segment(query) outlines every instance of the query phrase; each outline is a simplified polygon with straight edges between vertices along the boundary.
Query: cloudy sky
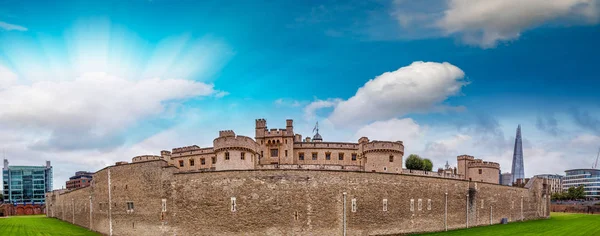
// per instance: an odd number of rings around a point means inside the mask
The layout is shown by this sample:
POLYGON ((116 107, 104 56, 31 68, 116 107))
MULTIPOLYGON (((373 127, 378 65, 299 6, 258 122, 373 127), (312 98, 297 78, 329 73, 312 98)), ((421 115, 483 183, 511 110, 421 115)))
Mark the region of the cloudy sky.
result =
POLYGON ((521 0, 331 1, 115 1, 62 1, 58 3, 0 0, 0 148, 12 165, 43 165, 45 160, 52 161, 55 173, 54 187, 61 188, 68 177, 80 170, 95 171, 105 166, 143 154, 158 154, 160 150, 189 145, 210 146, 220 130, 233 129, 239 134, 252 136, 255 118, 267 118, 269 128, 284 128, 286 118, 295 119, 295 131, 308 136, 318 120, 325 141, 355 141, 362 136, 380 140, 403 140, 408 154, 415 153, 433 160, 435 168, 443 166, 446 161, 455 166, 457 155, 466 154, 500 163, 503 172, 510 171, 515 132, 518 124, 522 125, 526 176, 545 173, 564 173, 565 168, 591 168, 600 145, 600 25, 600 0, 521 0))

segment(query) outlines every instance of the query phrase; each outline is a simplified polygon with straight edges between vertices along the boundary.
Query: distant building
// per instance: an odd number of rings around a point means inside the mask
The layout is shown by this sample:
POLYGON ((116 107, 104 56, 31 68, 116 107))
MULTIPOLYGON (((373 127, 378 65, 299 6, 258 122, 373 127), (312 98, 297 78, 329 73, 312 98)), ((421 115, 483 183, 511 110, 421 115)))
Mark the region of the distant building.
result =
POLYGON ((44 213, 46 200, 45 195, 46 192, 52 191, 52 183, 53 179, 52 168, 50 161, 46 161, 46 166, 9 166, 8 160, 4 159, 3 174, 3 208, 2 210, 4 215, 23 215, 40 214, 44 213))
POLYGON ((512 170, 511 168, 512 179, 511 183, 516 183, 518 178, 519 179, 523 179, 525 178, 524 174, 523 153, 522 144, 521 129, 520 125, 519 125, 516 132, 515 142, 512 163, 512 170))
POLYGON ((549 180, 550 190, 552 194, 562 192, 563 190, 562 182, 563 176, 555 174, 543 174, 539 175, 536 175, 536 177, 544 178, 549 180))
POLYGON ((600 169, 573 169, 571 170, 566 170, 566 176, 562 180, 562 187, 563 191, 567 191, 571 187, 577 187, 583 184, 586 198, 600 198, 600 169))
POLYGON ((77 172, 76 172, 75 176, 70 177, 68 181, 66 181, 66 188, 69 190, 75 189, 83 187, 89 186, 92 180, 93 172, 79 171, 77 172))
POLYGON ((512 186, 512 174, 508 172, 506 173, 501 174, 501 181, 500 183, 501 185, 512 186))
POLYGON ((52 167, 49 160, 47 161, 45 166, 9 166, 8 160, 4 159, 3 176, 3 203, 23 204, 32 203, 45 204, 45 193, 52 190, 52 167))

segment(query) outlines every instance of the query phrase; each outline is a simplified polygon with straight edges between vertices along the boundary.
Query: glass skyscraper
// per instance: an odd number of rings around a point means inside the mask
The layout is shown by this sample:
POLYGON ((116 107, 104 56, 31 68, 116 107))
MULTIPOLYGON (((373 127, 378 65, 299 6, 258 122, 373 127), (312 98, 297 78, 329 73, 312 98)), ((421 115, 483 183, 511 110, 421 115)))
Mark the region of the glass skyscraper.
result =
POLYGON ((521 128, 519 124, 518 126, 515 141, 513 157, 512 162, 512 168, 511 172, 512 176, 512 183, 515 183, 517 179, 524 179, 524 173, 523 154, 522 143, 521 132, 521 128))
POLYGON ((3 176, 3 202, 13 204, 45 204, 45 193, 52 190, 52 184, 53 180, 52 167, 49 160, 47 161, 45 166, 8 166, 8 160, 4 159, 3 176))

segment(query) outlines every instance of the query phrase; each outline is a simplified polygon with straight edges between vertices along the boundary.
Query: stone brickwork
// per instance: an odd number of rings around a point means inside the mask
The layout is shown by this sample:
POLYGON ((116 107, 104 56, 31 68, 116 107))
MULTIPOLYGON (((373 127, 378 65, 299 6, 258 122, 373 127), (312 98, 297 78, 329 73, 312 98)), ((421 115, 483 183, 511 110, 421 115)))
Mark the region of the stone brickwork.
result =
POLYGON ((457 174, 463 176, 465 180, 480 182, 484 182, 498 184, 500 183, 500 165, 497 163, 484 161, 480 159, 476 159, 472 156, 466 155, 461 155, 457 157, 457 162, 458 166, 457 170, 457 174))
POLYGON ((523 188, 453 179, 399 174, 351 171, 288 169, 257 170, 195 171, 181 171, 164 160, 155 160, 107 167, 95 173, 92 186, 64 193, 47 193, 47 215, 88 228, 106 235, 341 235, 345 224, 348 235, 379 235, 439 231, 499 223, 503 217, 513 221, 547 218, 549 214, 549 200, 547 180, 534 178, 523 188))
POLYGON ((366 137, 360 138, 358 143, 336 142, 311 142, 309 138, 302 142, 301 135, 294 133, 292 119, 286 120, 286 129, 267 129, 267 120, 257 118, 256 122, 254 139, 246 136, 238 135, 233 130, 223 130, 219 132, 219 136, 213 140, 213 147, 200 147, 196 145, 174 148, 170 151, 162 150, 160 156, 146 155, 132 158, 132 162, 137 162, 160 159, 164 159, 181 170, 188 171, 241 170, 260 169, 264 166, 275 165, 304 165, 303 169, 308 169, 316 167, 321 170, 323 166, 340 166, 340 170, 353 170, 356 166, 360 166, 361 170, 370 172, 401 173, 403 164, 404 146, 402 141, 371 141, 366 137))

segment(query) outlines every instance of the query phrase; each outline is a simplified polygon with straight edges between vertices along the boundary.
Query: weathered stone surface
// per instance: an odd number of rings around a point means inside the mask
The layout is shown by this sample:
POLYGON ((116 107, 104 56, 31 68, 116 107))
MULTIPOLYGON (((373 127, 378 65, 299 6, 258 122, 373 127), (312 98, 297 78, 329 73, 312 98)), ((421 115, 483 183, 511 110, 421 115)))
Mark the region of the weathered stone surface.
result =
POLYGON ((112 235, 341 235, 343 228, 344 196, 346 192, 347 235, 365 235, 439 231, 450 229, 463 228, 469 226, 499 224, 502 218, 507 218, 511 221, 545 218, 549 216, 549 200, 547 187, 544 179, 534 178, 529 189, 451 179, 395 174, 344 171, 312 170, 239 170, 186 173, 177 172, 175 167, 169 167, 166 161, 158 160, 108 167, 96 172, 92 186, 65 193, 48 193, 48 215, 109 235, 112 227, 112 235), (134 202, 134 211, 127 211, 127 202, 134 202), (352 199, 356 199, 356 212, 352 212, 352 199), (387 200, 387 211, 383 211, 383 199, 387 200), (166 209, 163 213, 162 199, 166 200, 166 209), (235 212, 231 207, 235 197, 235 212), (414 204, 411 212, 411 199, 414 204), (110 171, 110 188, 108 181, 110 171))

